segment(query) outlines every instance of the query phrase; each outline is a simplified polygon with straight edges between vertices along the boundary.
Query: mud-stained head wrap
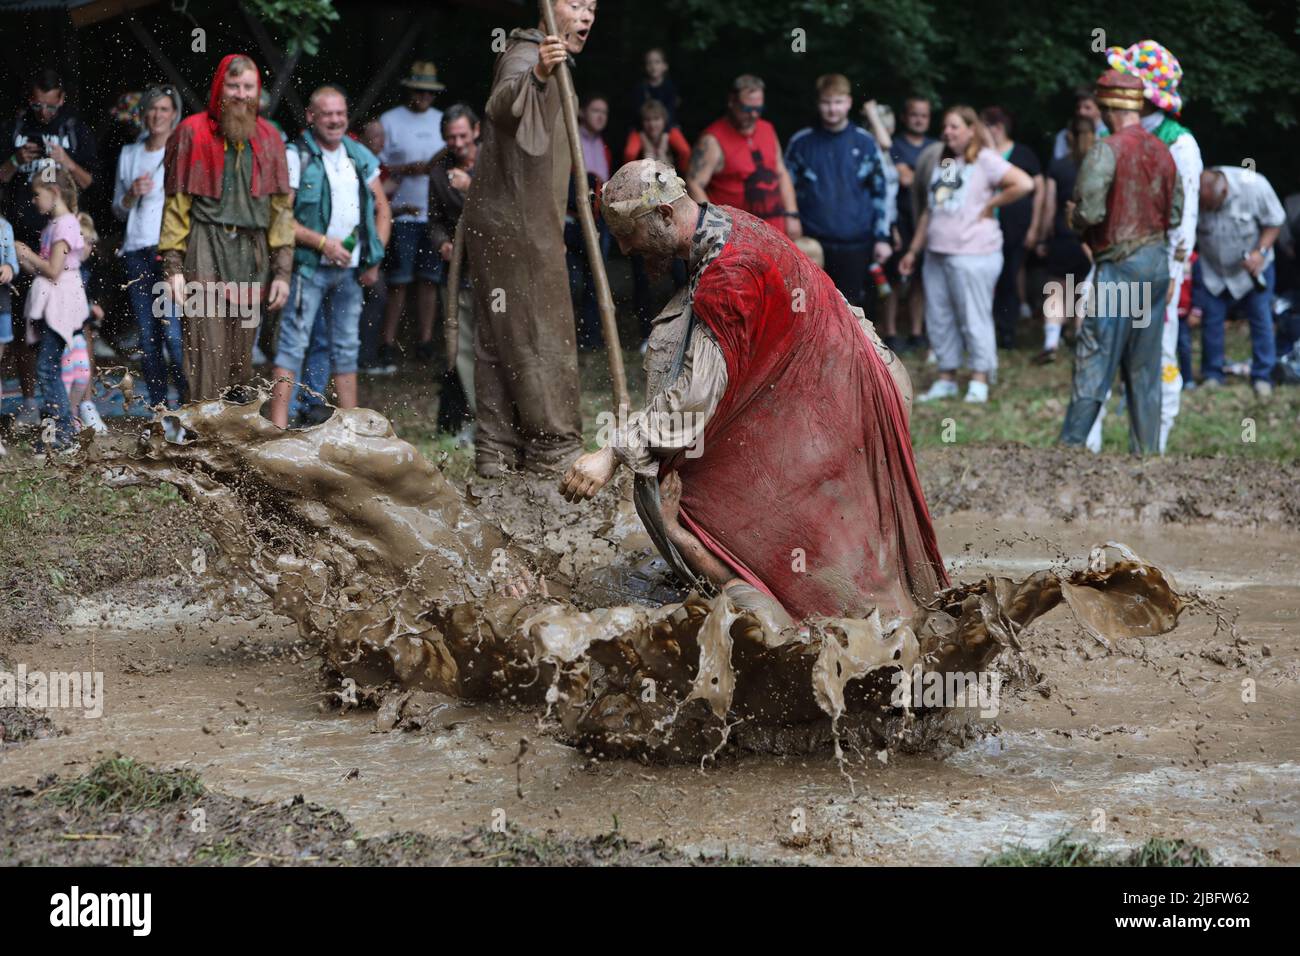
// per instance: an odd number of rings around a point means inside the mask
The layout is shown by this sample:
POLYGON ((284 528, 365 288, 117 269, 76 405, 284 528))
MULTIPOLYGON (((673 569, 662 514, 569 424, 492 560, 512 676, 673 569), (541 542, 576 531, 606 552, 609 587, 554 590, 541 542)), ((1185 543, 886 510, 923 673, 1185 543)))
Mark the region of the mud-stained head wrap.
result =
POLYGON ((672 166, 656 160, 641 160, 624 165, 604 187, 601 207, 607 223, 615 233, 627 233, 633 229, 636 220, 650 213, 661 205, 671 205, 688 194, 685 183, 672 166))
POLYGON ((1115 70, 1108 70, 1098 78, 1095 88, 1095 94, 1098 104, 1103 108, 1115 110, 1140 111, 1145 100, 1142 81, 1138 77, 1115 70))

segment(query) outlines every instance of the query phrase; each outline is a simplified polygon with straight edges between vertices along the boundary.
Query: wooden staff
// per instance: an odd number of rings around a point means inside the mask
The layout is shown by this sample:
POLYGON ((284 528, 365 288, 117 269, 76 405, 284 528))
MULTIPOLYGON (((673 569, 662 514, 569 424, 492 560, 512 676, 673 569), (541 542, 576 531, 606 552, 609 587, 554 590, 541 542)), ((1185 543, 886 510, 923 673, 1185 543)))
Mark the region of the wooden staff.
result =
MULTIPOLYGON (((595 283, 597 301, 608 357, 616 407, 621 410, 630 405, 615 312, 593 213, 579 131, 574 83, 567 62, 561 62, 554 71, 560 87, 564 120, 572 156, 579 219, 582 227, 588 259, 595 283)), ((538 0, 548 36, 560 36, 551 0, 538 0)))
POLYGON ((448 293, 444 326, 444 336, 447 368, 455 369, 459 344, 459 297, 464 247, 464 215, 458 221, 454 236, 452 256, 449 265, 448 281, 447 285, 448 293))

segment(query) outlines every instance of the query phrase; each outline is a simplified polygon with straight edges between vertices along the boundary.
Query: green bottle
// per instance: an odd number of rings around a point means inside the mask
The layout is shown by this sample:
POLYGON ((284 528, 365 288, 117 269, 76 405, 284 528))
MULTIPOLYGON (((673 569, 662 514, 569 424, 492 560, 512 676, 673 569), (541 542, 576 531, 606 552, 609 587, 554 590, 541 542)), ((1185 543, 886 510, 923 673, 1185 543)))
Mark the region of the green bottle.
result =
POLYGON ((350 254, 357 246, 358 240, 359 227, 355 227, 352 231, 341 243, 342 247, 350 254))

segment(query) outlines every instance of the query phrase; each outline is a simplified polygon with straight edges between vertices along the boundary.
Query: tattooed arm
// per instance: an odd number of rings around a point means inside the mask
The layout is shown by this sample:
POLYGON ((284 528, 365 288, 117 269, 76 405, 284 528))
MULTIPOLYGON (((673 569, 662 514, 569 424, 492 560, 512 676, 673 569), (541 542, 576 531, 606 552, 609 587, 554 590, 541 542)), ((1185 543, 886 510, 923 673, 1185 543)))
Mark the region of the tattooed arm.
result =
POLYGON ((720 145, 714 136, 702 133, 691 155, 687 183, 687 189, 692 199, 699 203, 708 202, 707 188, 713 177, 723 169, 725 157, 720 145))

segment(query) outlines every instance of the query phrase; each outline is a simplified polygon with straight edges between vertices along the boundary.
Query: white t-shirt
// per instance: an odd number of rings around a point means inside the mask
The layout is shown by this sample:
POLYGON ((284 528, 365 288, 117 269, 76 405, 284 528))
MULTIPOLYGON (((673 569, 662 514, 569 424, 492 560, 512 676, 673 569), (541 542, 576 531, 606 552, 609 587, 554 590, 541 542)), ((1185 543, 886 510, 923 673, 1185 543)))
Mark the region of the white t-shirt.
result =
MULTIPOLYGON (((356 168, 349 158, 346 149, 341 145, 333 151, 322 149, 323 163, 331 194, 331 216, 326 232, 327 237, 343 240, 360 224, 361 218, 360 190, 356 168)), ((350 267, 355 268, 359 265, 361 249, 359 244, 353 249, 350 267)), ((367 183, 367 188, 378 177, 379 173, 376 167, 367 183)))
MULTIPOLYGON (((385 147, 380 157, 382 163, 389 167, 429 161, 445 145, 441 132, 442 112, 432 108, 417 114, 403 105, 383 113, 379 118, 385 134, 385 147)), ((426 222, 428 217, 428 201, 429 177, 425 176, 404 176, 390 203, 394 208, 406 206, 416 209, 418 213, 395 216, 396 221, 409 221, 426 222)))
POLYGON ((116 216, 127 223, 122 251, 127 252, 155 246, 159 243, 165 197, 163 163, 165 147, 154 151, 146 151, 146 140, 125 145, 120 153, 114 186, 113 209, 116 216), (151 175, 153 183, 151 191, 137 199, 134 205, 129 208, 123 202, 134 181, 142 175, 151 175))
MULTIPOLYGON (((321 148, 325 174, 331 190, 331 217, 325 235, 330 238, 345 239, 360 222, 361 206, 355 165, 348 159, 345 147, 341 144, 334 152, 321 148)), ((290 189, 296 192, 300 185, 301 173, 301 158, 297 148, 291 147, 286 150, 286 156, 290 189)), ((359 266, 361 248, 359 242, 353 251, 350 267, 355 268, 359 266)), ((369 187, 379 178, 379 169, 375 168, 365 185, 369 187)), ((322 264, 328 264, 322 254, 322 264)))

